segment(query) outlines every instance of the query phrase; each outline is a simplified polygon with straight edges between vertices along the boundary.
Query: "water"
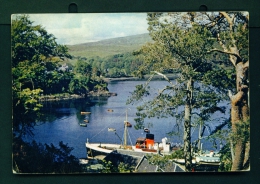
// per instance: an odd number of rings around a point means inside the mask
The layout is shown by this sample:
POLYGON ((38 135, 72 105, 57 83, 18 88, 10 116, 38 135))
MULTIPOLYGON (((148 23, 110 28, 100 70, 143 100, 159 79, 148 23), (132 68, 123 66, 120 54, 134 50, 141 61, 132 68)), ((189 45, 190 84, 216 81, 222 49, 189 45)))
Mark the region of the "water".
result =
MULTIPOLYGON (((86 157, 86 153, 85 142, 87 141, 94 143, 120 143, 120 139, 116 136, 114 132, 108 132, 108 127, 115 128, 118 135, 122 138, 123 134, 124 121, 126 118, 126 109, 128 115, 127 117, 129 122, 133 125, 135 124, 134 120, 136 111, 136 106, 130 105, 126 105, 126 101, 130 94, 135 88, 136 85, 144 83, 144 81, 120 81, 118 82, 109 83, 108 87, 110 92, 115 92, 118 96, 106 97, 97 97, 90 100, 81 100, 57 102, 49 102, 45 104, 45 108, 43 111, 45 119, 37 123, 38 125, 34 127, 33 134, 34 132, 34 137, 25 137, 26 141, 36 140, 37 142, 50 144, 53 143, 56 147, 60 141, 62 141, 75 149, 71 153, 80 159, 86 157), (86 128, 79 125, 85 119, 90 120, 86 128), (80 111, 88 111, 92 113, 88 115, 81 115, 80 111), (113 109, 113 112, 108 111, 108 109, 113 109)), ((167 137, 168 132, 172 131, 175 123, 173 118, 168 118, 158 119, 156 118, 148 121, 153 123, 149 129, 155 136, 155 141, 160 142, 162 138, 167 137)), ((134 127, 128 128, 130 137, 129 143, 135 144, 135 140, 139 137, 145 137, 143 130, 135 130, 134 127)), ((164 81, 151 81, 151 87, 154 88, 155 93, 167 83, 164 81)), ((168 137, 173 143, 182 143, 182 135, 180 136, 168 137)), ((205 141, 202 147, 210 149, 213 144, 205 141)), ((194 131, 193 139, 198 138, 198 130, 194 131)))

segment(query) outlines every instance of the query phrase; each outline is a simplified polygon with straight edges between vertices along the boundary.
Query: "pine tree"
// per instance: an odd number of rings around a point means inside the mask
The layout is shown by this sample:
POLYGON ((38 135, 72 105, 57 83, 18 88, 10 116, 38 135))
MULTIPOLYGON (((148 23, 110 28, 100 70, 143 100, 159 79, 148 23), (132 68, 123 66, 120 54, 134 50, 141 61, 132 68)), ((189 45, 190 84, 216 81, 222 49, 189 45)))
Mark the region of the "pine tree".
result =
MULTIPOLYGON (((142 126, 145 118, 158 117, 175 117, 179 123, 184 122, 184 154, 186 171, 191 171, 192 167, 191 128, 196 118, 205 123, 209 121, 210 115, 217 111, 224 112, 224 107, 219 107, 218 104, 220 101, 225 100, 227 89, 232 89, 232 85, 226 71, 217 65, 208 60, 208 51, 214 43, 214 41, 211 36, 211 32, 206 28, 194 23, 189 26, 181 27, 176 24, 171 24, 172 17, 167 14, 159 13, 150 13, 147 18, 149 26, 150 35, 154 42, 146 45, 137 53, 143 58, 144 62, 143 66, 137 71, 144 74, 148 69, 153 71, 153 74, 158 74, 168 81, 169 85, 165 86, 153 100, 145 103, 138 108, 137 128, 142 126), (163 74, 174 70, 178 73, 175 85, 163 74)), ((131 98, 128 103, 141 100, 145 96, 151 94, 149 90, 149 79, 146 84, 137 86, 131 98)))

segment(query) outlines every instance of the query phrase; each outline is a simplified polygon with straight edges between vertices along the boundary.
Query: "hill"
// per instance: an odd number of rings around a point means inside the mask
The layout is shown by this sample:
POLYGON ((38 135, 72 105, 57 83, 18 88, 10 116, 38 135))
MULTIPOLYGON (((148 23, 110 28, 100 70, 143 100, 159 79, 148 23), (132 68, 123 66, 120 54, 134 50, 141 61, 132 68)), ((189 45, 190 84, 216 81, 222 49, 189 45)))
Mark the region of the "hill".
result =
POLYGON ((88 58, 96 56, 98 56, 102 58, 108 56, 122 53, 131 52, 138 49, 143 45, 148 42, 151 42, 152 40, 147 32, 146 34, 142 34, 131 36, 114 38, 110 39, 103 40, 95 42, 92 42, 74 45, 66 45, 69 49, 71 55, 75 56, 79 56, 88 58))

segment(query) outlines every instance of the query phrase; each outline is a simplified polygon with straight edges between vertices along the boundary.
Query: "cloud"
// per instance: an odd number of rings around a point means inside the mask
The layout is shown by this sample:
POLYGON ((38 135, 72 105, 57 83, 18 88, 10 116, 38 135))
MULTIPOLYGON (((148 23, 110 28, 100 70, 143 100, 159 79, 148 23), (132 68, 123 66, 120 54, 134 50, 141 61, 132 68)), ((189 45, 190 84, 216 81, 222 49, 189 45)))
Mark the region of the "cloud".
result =
POLYGON ((146 13, 90 13, 88 14, 31 14, 30 19, 34 21, 34 24, 41 24, 48 32, 53 34, 57 38, 57 42, 61 44, 75 44, 89 42, 97 41, 110 38, 120 37, 139 34, 148 33, 147 28, 146 13))

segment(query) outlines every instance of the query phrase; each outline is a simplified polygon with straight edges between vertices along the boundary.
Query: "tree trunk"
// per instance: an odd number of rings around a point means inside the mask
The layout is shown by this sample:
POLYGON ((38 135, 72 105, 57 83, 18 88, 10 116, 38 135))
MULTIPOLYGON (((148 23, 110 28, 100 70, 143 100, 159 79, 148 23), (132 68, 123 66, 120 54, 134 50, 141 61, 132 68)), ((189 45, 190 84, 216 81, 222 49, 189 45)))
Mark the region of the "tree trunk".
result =
POLYGON ((235 138, 234 142, 234 160, 232 166, 232 171, 238 171, 243 169, 244 162, 245 156, 246 144, 247 140, 245 140, 245 136, 242 134, 241 136, 241 125, 247 121, 248 121, 249 117, 248 95, 248 84, 247 86, 246 81, 248 78, 247 73, 247 69, 245 70, 243 66, 243 62, 239 62, 236 66, 236 73, 237 94, 233 96, 231 96, 231 116, 232 130, 234 138, 235 138))
POLYGON ((186 172, 190 172, 192 168, 192 161, 191 144, 191 123, 192 101, 193 83, 192 79, 190 79, 187 84, 187 95, 185 108, 184 123, 184 152, 185 164, 185 168, 186 172))
POLYGON ((250 150, 250 144, 249 140, 246 144, 245 152, 245 156, 243 165, 243 169, 249 169, 250 167, 250 154, 249 156, 250 150))

